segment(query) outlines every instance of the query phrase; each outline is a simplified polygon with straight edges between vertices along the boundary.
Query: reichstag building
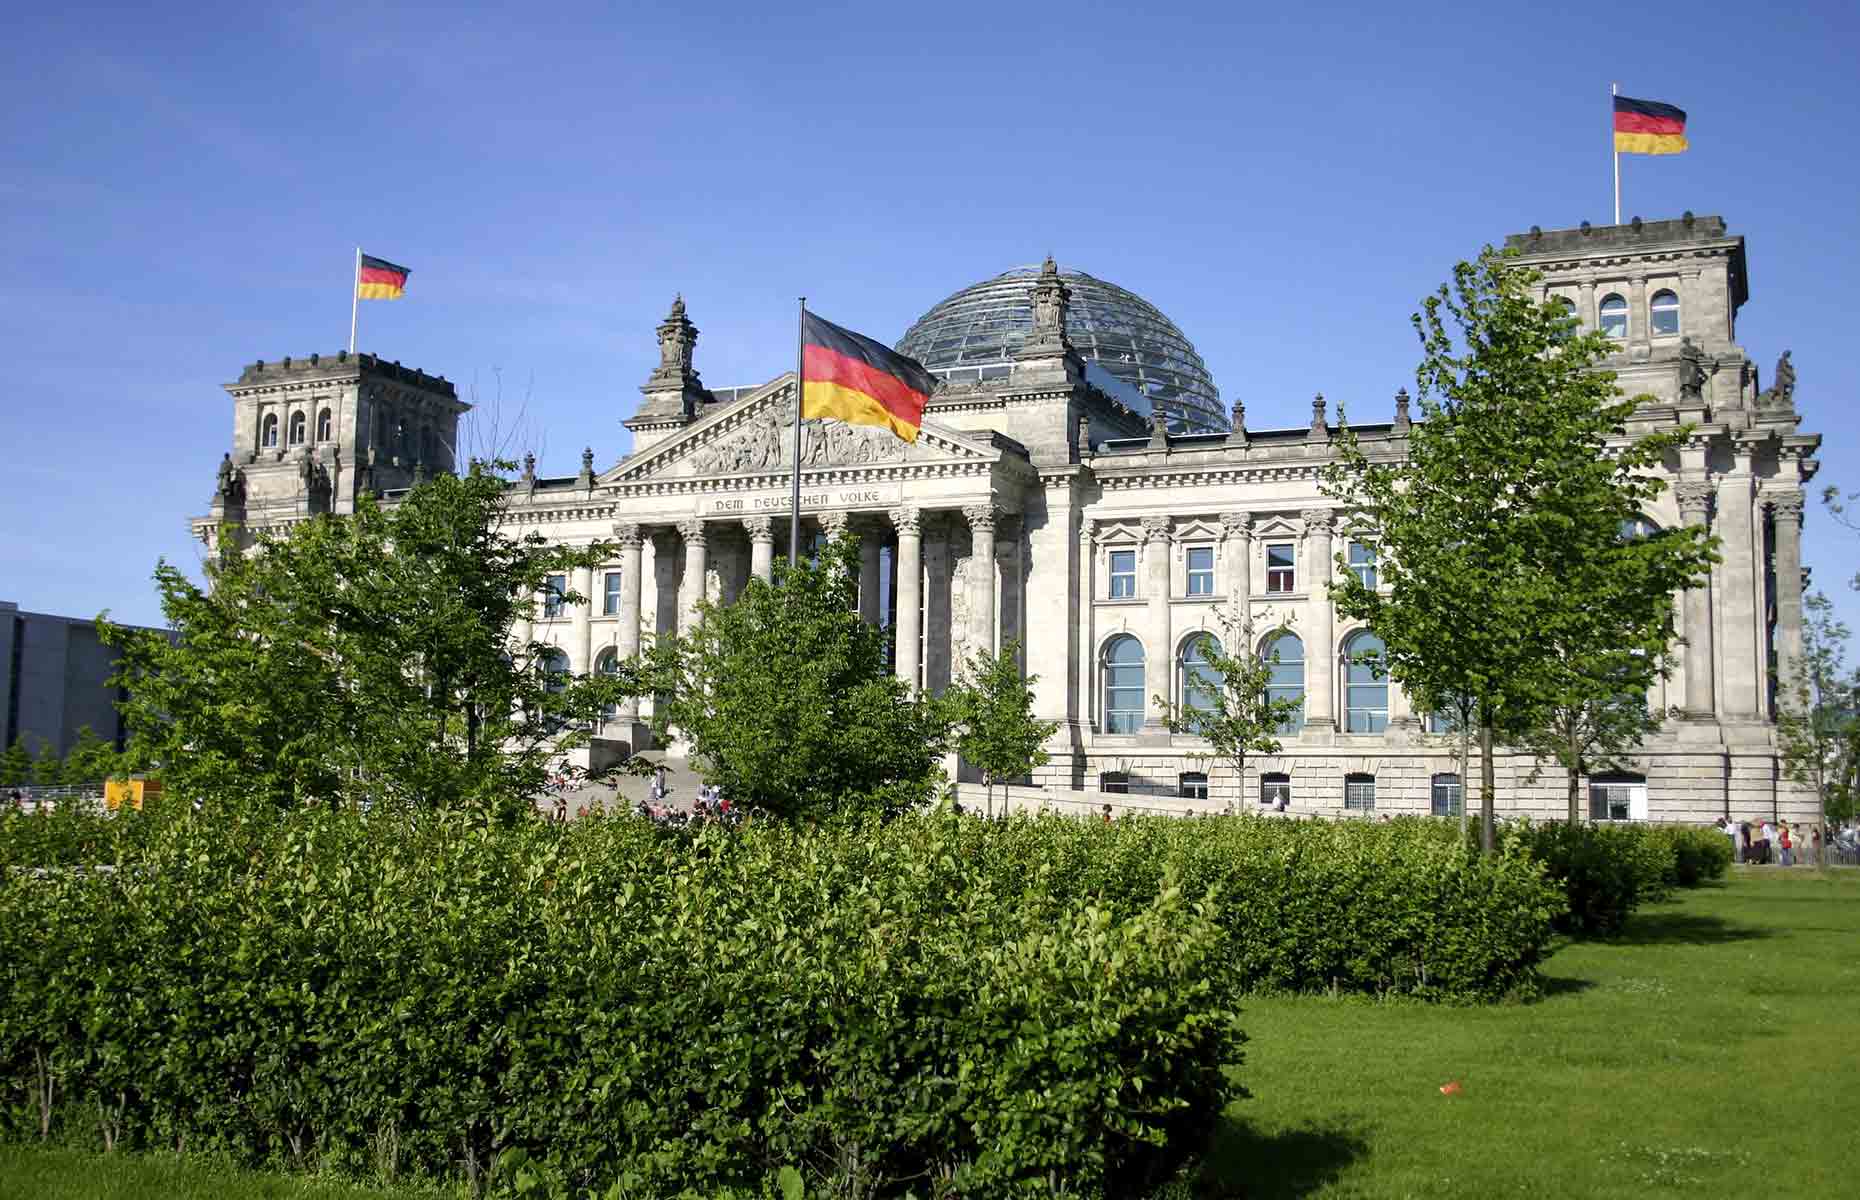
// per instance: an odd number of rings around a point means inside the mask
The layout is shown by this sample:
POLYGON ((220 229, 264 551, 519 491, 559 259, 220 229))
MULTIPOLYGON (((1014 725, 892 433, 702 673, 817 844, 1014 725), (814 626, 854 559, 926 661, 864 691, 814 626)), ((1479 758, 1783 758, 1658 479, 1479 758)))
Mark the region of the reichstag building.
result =
MULTIPOLYGON (((1452 735, 1359 660, 1377 639, 1335 613, 1324 590, 1337 568, 1375 578, 1369 547, 1340 544, 1338 514, 1318 486, 1336 431, 1322 396, 1301 428, 1249 428, 1241 404, 1227 405, 1188 336, 1140 295, 1050 261, 979 282, 929 308, 897 344, 941 377, 915 445, 870 428, 809 422, 801 448, 803 526, 810 537, 850 529, 861 541, 860 613, 894 630, 896 672, 924 689, 943 689, 971 651, 1018 642, 1035 683, 1038 714, 1060 722, 1035 782, 1057 800, 1218 809, 1285 800, 1293 813, 1448 813, 1461 802, 1452 735), (1250 760, 1245 780, 1206 758, 1202 739, 1169 733, 1152 696, 1190 697, 1202 672, 1197 635, 1248 627, 1276 658, 1273 688, 1304 703, 1279 755, 1250 760)), ((1776 750, 1776 687, 1801 656, 1803 501, 1820 436, 1800 432, 1788 355, 1766 382, 1736 339, 1736 316, 1749 295, 1744 242, 1716 216, 1513 234, 1506 244, 1544 275, 1544 288, 1618 343, 1610 363, 1628 394, 1650 393, 1638 430, 1693 426, 1646 521, 1709 524, 1724 544, 1708 585, 1676 597, 1683 640, 1675 670, 1648 698, 1668 718, 1627 770, 1585 781, 1593 818, 1709 821, 1723 814, 1818 820, 1815 796, 1782 778, 1776 750)), ((706 388, 697 369, 698 330, 681 299, 657 328, 659 359, 632 418, 633 452, 615 461, 586 450, 576 476, 538 477, 531 461, 511 491, 510 522, 564 543, 613 542, 612 562, 559 583, 591 601, 568 606, 546 593, 517 637, 549 643, 557 664, 575 672, 608 670, 656 634, 687 625, 701 596, 728 602, 753 574, 767 578, 789 521, 794 377, 785 373, 753 387, 706 388)), ((446 378, 362 354, 253 363, 230 385, 236 431, 209 511, 192 528, 211 545, 222 522, 248 531, 349 509, 362 490, 390 496, 432 472, 449 470, 463 404, 446 378)), ((1497 761, 1504 811, 1562 816, 1566 780, 1520 755, 1497 761)), ((1412 420, 1406 393, 1395 393, 1378 422, 1353 426, 1371 452, 1401 453, 1412 420)), ((625 707, 601 730, 596 756, 648 745, 642 712, 625 707)))

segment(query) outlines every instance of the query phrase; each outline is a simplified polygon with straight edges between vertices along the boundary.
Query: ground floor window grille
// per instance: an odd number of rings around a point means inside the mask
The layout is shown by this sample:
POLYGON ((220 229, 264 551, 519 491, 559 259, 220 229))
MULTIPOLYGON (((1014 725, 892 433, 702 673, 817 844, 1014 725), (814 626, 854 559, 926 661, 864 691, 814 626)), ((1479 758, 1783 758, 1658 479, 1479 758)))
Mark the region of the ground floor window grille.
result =
POLYGON ((1432 779, 1431 796, 1431 811, 1434 816, 1458 817, 1463 813, 1463 786, 1460 776, 1451 773, 1435 774, 1432 779))
POLYGON ((1183 772, 1178 777, 1178 794, 1180 798, 1204 800, 1208 798, 1208 778, 1205 772, 1183 772))
POLYGON ((1269 806, 1282 811, 1289 807, 1291 799, 1291 783, 1289 775, 1281 773, 1268 773, 1261 776, 1260 805, 1269 806))
POLYGON ((1345 782, 1345 810, 1369 811, 1375 809, 1375 780, 1373 776, 1365 775, 1349 775, 1345 782))
POLYGON ((1594 779, 1590 786, 1590 816, 1593 821, 1641 821, 1647 819, 1647 797, 1645 780, 1639 777, 1613 776, 1594 779))
POLYGON ((1119 771, 1102 772, 1100 778, 1100 790, 1108 793, 1127 794, 1129 790, 1129 778, 1127 772, 1119 771))

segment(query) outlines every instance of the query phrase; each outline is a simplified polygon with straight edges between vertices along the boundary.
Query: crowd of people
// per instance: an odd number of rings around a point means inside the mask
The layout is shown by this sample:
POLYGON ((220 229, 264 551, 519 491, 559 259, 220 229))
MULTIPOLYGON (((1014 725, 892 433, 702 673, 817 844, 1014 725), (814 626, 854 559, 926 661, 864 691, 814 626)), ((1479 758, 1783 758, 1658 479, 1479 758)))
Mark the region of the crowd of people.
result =
POLYGON ((1827 832, 1820 824, 1809 826, 1805 837, 1802 826, 1767 817, 1739 823, 1726 815, 1712 825, 1730 839, 1735 861, 1743 864, 1788 866, 1801 865, 1826 866, 1830 852, 1845 857, 1860 854, 1860 824, 1851 822, 1827 832))

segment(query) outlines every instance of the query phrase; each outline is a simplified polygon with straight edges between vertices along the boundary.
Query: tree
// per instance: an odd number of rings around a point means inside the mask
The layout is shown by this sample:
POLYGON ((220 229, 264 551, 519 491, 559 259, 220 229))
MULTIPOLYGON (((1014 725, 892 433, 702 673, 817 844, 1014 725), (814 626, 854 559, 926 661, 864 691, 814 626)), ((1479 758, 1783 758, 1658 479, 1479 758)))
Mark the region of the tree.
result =
POLYGON ((961 756, 982 771, 988 791, 988 811, 992 814, 992 785, 1025 776, 1050 760, 1043 744, 1058 727, 1058 722, 1039 720, 1033 714, 1034 695, 1032 686, 1038 675, 1022 677, 1019 665, 1019 644, 1011 641, 996 655, 984 649, 972 656, 963 667, 963 677, 948 696, 959 732, 955 746, 961 756))
POLYGON ((566 677, 557 667, 558 652, 539 642, 513 647, 511 633, 551 574, 597 564, 610 554, 608 546, 552 547, 537 533, 514 537, 502 530, 506 485, 495 470, 476 464, 465 478, 442 475, 419 485, 390 508, 365 495, 352 515, 319 515, 280 534, 261 534, 252 553, 241 553, 225 538, 204 590, 164 562, 155 574, 174 637, 99 623, 106 639, 122 648, 117 684, 125 688, 132 766, 160 765, 168 790, 202 801, 255 798, 278 806, 363 799, 425 805, 464 805, 510 814, 527 809, 552 759, 582 743, 605 707, 631 690, 625 676, 566 677))
POLYGON ((1839 822, 1856 816, 1860 798, 1860 679, 1846 670, 1843 651, 1850 630, 1833 616, 1832 605, 1824 594, 1813 591, 1804 597, 1803 646, 1799 673, 1789 702, 1778 706, 1777 724, 1784 772, 1790 780, 1816 789, 1825 819, 1839 822))
POLYGON ((31 782, 33 767, 32 756, 21 740, 16 740, 0 756, 0 786, 8 787, 25 785, 31 782))
POLYGON ((1240 794, 1246 795, 1245 770, 1248 756, 1277 754, 1282 746, 1278 735, 1300 717, 1302 697, 1273 697, 1270 691, 1272 668, 1277 661, 1276 649, 1269 659, 1254 653, 1255 639, 1252 624, 1227 616, 1220 617, 1228 641, 1238 649, 1232 653, 1210 634, 1201 633, 1194 644, 1207 668, 1201 678, 1188 680, 1180 703, 1159 695, 1154 698, 1172 733, 1196 735, 1207 740, 1210 750, 1192 757, 1221 761, 1232 767, 1240 794))
POLYGON ((114 747, 102 739, 88 726, 82 726, 73 747, 65 756, 60 781, 67 785, 101 784, 115 769, 117 755, 114 747))
MULTIPOLYGON (((1497 738, 1528 742, 1555 724, 1556 712, 1614 700, 1659 670, 1671 629, 1672 593, 1711 562, 1711 542, 1691 525, 1637 540, 1622 540, 1621 529, 1664 484, 1650 473, 1687 431, 1628 437, 1626 427, 1637 401, 1621 397, 1612 373, 1597 366, 1614 344, 1600 333, 1582 333, 1566 306, 1537 299, 1538 276, 1488 247, 1426 301, 1412 319, 1424 351, 1417 375, 1423 418, 1410 429, 1405 457, 1369 450, 1348 430, 1324 488, 1346 504, 1346 534, 1379 547, 1380 590, 1345 570, 1331 592, 1340 614, 1365 620, 1386 645, 1388 671, 1428 710, 1444 710, 1463 697, 1477 714, 1482 755, 1482 844, 1494 849, 1495 793, 1492 747, 1497 738)), ((1619 727, 1596 722, 1590 740, 1619 727)))
POLYGON ((48 740, 41 740, 39 754, 33 766, 33 783, 42 787, 57 786, 63 782, 63 762, 54 743, 48 740))
POLYGON ((950 706, 940 698, 917 696, 887 668, 888 631, 864 623, 856 612, 858 541, 844 534, 823 547, 816 562, 775 566, 773 583, 752 577, 737 600, 727 606, 700 600, 695 621, 688 633, 660 637, 644 655, 642 668, 656 697, 652 724, 660 737, 684 741, 690 758, 739 806, 754 806, 780 816, 821 818, 873 808, 890 809, 924 803, 932 796, 951 728, 950 706))

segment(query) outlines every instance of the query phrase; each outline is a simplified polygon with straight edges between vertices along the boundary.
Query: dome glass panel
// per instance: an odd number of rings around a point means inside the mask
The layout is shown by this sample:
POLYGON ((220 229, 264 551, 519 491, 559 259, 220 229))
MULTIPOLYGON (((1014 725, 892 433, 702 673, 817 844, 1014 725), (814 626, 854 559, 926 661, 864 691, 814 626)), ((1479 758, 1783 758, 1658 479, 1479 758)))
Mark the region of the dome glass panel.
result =
MULTIPOLYGON (((1214 381, 1190 341, 1160 310, 1128 290, 1079 271, 1060 271, 1071 293, 1066 322, 1068 337, 1080 357, 1097 364, 1166 413, 1171 428, 1193 431, 1227 430, 1229 422, 1214 381)), ((912 325, 895 347, 933 371, 948 376, 951 368, 966 368, 956 380, 974 379, 974 368, 987 364, 1007 364, 1033 329, 1032 289, 1039 275, 1039 267, 1020 267, 963 289, 933 307, 912 325)))

